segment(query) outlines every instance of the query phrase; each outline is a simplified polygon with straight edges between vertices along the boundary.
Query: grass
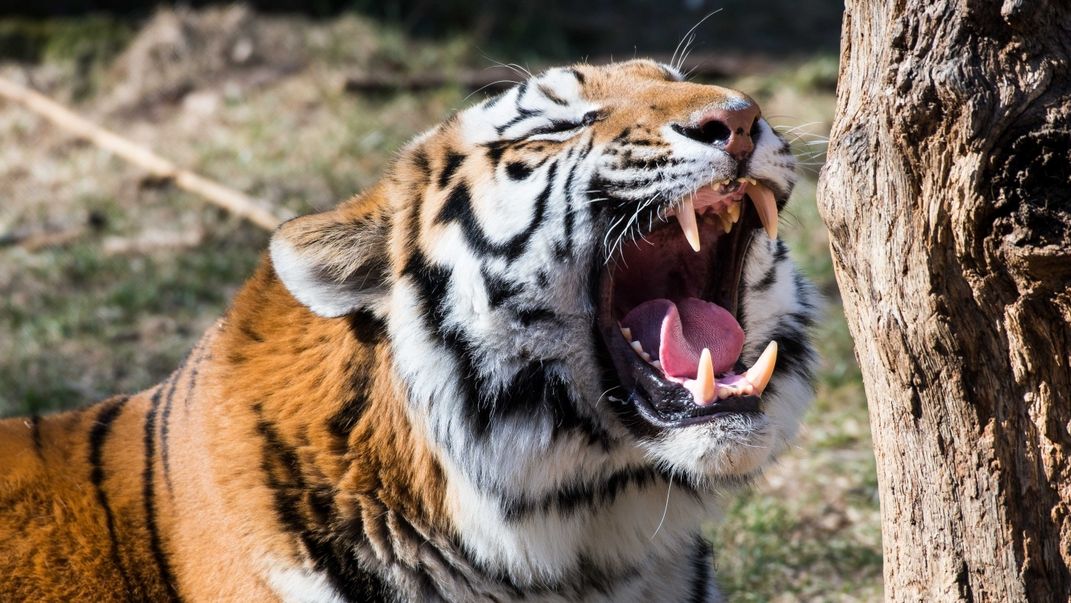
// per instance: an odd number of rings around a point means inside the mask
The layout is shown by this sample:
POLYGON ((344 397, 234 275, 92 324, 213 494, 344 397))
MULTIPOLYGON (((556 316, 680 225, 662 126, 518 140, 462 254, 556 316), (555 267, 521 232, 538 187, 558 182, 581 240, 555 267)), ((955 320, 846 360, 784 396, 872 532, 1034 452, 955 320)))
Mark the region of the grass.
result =
MULTIPOLYGON (((268 235, 178 192, 146 181, 138 171, 95 148, 76 142, 8 103, 0 109, 0 232, 95 225, 73 240, 58 246, 0 248, 0 417, 69 408, 115 393, 139 390, 163 379, 224 308, 263 252, 268 235)), ((465 91, 454 89, 358 98, 342 91, 341 78, 352 70, 387 65, 398 71, 457 70, 489 64, 463 35, 419 41, 351 15, 318 22, 286 24, 303 42, 304 66, 295 72, 259 74, 255 79, 238 67, 198 82, 179 99, 164 99, 149 109, 110 108, 108 92, 117 76, 109 64, 133 33, 95 23, 102 43, 78 51, 88 34, 54 26, 32 27, 36 82, 61 98, 81 99, 77 107, 179 162, 295 213, 325 209, 374 182, 401 143, 467 103, 465 91), (86 81, 66 81, 73 58, 89 67, 86 81), (62 31, 67 42, 51 41, 48 31, 62 31)), ((832 270, 826 232, 816 211, 815 182, 833 109, 836 60, 828 55, 787 64, 782 71, 721 82, 752 93, 773 123, 794 136, 805 174, 783 219, 782 232, 798 262, 826 298, 826 314, 814 333, 822 358, 815 404, 806 418, 800 440, 753 489, 733 496, 723 521, 707 529, 716 546, 719 579, 730 601, 869 601, 881 598, 881 549, 875 476, 864 397, 832 270)), ((6 32, 25 31, 0 19, 0 45, 6 32)))

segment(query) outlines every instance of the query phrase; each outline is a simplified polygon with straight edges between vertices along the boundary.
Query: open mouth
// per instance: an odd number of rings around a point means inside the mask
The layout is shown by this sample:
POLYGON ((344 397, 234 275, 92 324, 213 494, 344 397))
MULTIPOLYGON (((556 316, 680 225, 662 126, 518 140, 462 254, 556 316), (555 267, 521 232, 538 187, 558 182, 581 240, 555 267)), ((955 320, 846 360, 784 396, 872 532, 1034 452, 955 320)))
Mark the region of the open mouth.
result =
POLYGON ((773 374, 777 353, 776 342, 771 341, 752 367, 743 366, 740 358, 746 334, 738 322, 738 299, 744 259, 751 237, 761 225, 770 238, 776 238, 778 217, 775 197, 770 188, 752 178, 709 184, 676 203, 668 220, 624 247, 620 257, 603 271, 600 285, 599 328, 622 385, 630 391, 628 403, 650 424, 660 427, 681 427, 710 421, 722 413, 759 413, 761 396, 773 374))

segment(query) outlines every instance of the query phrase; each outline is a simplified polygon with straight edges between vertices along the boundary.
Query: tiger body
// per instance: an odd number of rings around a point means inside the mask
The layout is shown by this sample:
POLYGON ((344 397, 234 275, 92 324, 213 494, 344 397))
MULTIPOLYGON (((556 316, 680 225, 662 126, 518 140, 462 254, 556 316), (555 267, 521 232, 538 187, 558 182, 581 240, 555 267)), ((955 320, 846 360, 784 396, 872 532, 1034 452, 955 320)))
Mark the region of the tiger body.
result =
POLYGON ((598 337, 599 281, 614 253, 665 214, 637 214, 651 195, 670 201, 724 169, 763 181, 783 206, 794 181, 792 155, 766 122, 755 119, 753 150, 731 160, 668 135, 665 125, 714 104, 740 102, 732 91, 683 82, 673 69, 646 60, 602 67, 580 66, 550 71, 459 114, 409 144, 380 184, 331 211, 286 222, 273 236, 271 250, 225 314, 168 380, 147 391, 52 416, 0 422, 0 600, 382 601, 716 601, 719 597, 701 524, 717 514, 720 492, 753 479, 789 441, 810 398, 813 357, 806 334, 814 311, 811 289, 796 272, 781 241, 749 234, 739 279, 739 320, 745 335, 737 362, 750 366, 771 339, 782 349, 777 369, 761 394, 761 411, 727 412, 670 427, 635 414, 598 337), (682 144, 701 157, 677 155, 682 144))

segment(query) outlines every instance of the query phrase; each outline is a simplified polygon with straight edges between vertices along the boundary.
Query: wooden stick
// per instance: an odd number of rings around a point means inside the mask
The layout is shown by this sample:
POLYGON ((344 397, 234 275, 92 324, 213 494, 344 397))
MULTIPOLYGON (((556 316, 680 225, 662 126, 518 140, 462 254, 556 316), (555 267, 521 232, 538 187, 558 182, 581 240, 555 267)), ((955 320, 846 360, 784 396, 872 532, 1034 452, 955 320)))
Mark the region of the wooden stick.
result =
POLYGON ((81 117, 62 105, 35 91, 0 76, 0 95, 48 119, 61 128, 89 141, 148 171, 155 178, 167 181, 267 230, 272 231, 282 220, 264 207, 262 202, 240 192, 178 166, 148 149, 99 126, 81 117))

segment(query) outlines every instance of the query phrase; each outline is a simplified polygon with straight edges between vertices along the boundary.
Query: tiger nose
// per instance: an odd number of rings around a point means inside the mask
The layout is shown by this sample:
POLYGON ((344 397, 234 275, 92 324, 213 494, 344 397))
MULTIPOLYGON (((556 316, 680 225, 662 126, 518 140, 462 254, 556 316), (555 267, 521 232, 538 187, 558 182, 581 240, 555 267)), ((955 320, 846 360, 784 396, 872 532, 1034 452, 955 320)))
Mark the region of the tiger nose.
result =
POLYGON ((715 108, 704 113, 693 130, 699 136, 689 136, 701 141, 718 146, 738 160, 743 160, 750 156, 755 147, 752 137, 752 129, 760 113, 758 106, 751 99, 735 101, 729 105, 715 108))

